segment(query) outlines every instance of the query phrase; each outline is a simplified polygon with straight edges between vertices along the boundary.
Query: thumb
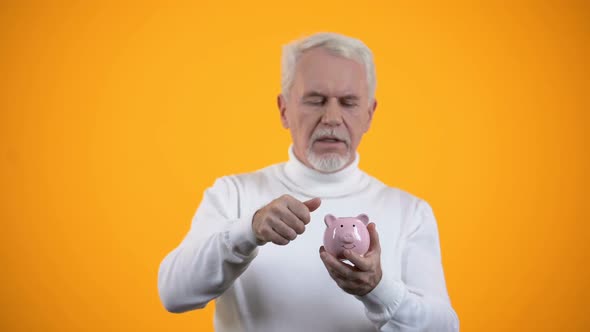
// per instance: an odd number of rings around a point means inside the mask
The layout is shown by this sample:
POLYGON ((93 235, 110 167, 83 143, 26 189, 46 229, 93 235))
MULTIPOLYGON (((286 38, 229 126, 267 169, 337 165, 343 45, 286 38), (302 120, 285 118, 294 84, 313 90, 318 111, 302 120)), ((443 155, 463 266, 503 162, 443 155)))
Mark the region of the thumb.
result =
POLYGON ((317 197, 315 198, 314 198, 304 202, 303 203, 309 210, 311 212, 315 211, 321 204, 321 199, 317 197))

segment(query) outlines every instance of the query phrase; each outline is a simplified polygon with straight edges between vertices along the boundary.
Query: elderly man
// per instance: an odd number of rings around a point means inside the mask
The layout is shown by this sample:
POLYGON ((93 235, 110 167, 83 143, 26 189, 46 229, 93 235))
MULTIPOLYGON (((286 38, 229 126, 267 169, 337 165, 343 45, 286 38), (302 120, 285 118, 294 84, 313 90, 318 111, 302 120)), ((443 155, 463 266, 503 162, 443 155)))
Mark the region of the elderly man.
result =
POLYGON ((221 177, 206 191, 185 238, 161 263, 158 279, 160 297, 167 310, 178 313, 204 307, 211 300, 216 300, 215 326, 218 331, 445 331, 458 331, 458 319, 450 303, 445 284, 436 221, 430 207, 426 202, 398 189, 389 187, 360 170, 357 149, 363 135, 369 129, 377 103, 374 97, 376 82, 372 53, 361 41, 337 34, 319 33, 292 43, 284 47, 282 62, 282 93, 277 97, 282 125, 291 131, 292 141, 287 162, 273 165, 252 173, 221 177), (321 247, 325 226, 324 215, 356 216, 362 213, 370 217, 369 231, 371 243, 368 252, 362 256, 348 250, 344 252, 346 260, 336 258, 321 247))

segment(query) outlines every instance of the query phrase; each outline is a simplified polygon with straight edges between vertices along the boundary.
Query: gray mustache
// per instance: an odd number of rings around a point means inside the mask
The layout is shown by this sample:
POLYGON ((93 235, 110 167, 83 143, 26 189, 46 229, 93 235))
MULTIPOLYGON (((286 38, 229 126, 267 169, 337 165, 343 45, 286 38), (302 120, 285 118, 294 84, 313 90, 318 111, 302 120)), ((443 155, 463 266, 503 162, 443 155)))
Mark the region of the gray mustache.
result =
POLYGON ((348 145, 350 142, 350 138, 348 134, 346 133, 337 132, 335 129, 325 128, 321 128, 316 130, 312 133, 311 140, 313 142, 321 138, 328 137, 335 138, 339 140, 343 141, 348 145))

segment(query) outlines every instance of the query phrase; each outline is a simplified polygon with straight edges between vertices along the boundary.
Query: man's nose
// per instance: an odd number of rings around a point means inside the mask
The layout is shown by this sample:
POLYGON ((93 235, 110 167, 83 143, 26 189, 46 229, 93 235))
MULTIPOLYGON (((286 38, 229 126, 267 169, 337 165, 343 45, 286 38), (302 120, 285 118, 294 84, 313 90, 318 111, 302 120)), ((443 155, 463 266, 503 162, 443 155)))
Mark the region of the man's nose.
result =
POLYGON ((330 98, 326 104, 324 112, 322 119, 322 123, 329 126, 336 126, 341 125, 343 121, 342 118, 342 111, 337 99, 335 98, 330 98))

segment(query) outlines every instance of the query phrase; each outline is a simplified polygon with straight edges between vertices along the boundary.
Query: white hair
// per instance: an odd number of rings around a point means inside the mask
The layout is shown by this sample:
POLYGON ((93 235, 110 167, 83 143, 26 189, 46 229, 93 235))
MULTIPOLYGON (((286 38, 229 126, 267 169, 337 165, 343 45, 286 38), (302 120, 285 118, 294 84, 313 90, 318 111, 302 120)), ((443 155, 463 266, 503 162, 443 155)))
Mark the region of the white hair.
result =
POLYGON ((334 55, 343 57, 357 62, 364 66, 368 85, 369 104, 373 101, 376 87, 376 80, 375 67, 371 50, 360 40, 339 34, 335 33, 317 33, 292 42, 283 46, 283 50, 281 62, 281 91, 283 96, 287 99, 293 83, 296 64, 302 54, 311 49, 316 48, 322 48, 334 55))

